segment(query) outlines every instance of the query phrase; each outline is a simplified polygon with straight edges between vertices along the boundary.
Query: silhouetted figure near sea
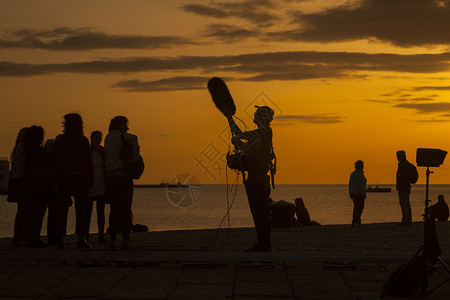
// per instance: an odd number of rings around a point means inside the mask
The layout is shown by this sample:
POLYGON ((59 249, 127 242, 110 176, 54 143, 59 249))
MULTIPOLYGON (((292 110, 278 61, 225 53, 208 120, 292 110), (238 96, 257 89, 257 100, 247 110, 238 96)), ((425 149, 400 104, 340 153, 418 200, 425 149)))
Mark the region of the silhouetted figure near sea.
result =
POLYGON ((290 228, 294 226, 320 226, 321 224, 317 222, 310 219, 310 216, 302 198, 295 198, 295 204, 284 200, 282 200, 275 202, 270 198, 268 198, 270 216, 271 220, 271 224, 273 228, 290 228))
POLYGON ((50 156, 43 146, 44 132, 43 127, 32 125, 26 132, 24 140, 25 168, 25 190, 28 196, 26 207, 25 219, 26 229, 29 235, 29 246, 35 248, 47 247, 48 245, 40 239, 40 235, 44 217, 48 204, 49 197, 54 194, 54 187, 52 183, 52 176, 50 168, 50 156))
POLYGON ((439 195, 438 198, 438 202, 435 204, 430 206, 429 209, 431 217, 436 219, 439 221, 447 221, 449 217, 449 208, 445 200, 443 195, 439 195))
POLYGON ((108 242, 104 237, 105 225, 105 206, 107 198, 106 197, 105 172, 105 166, 106 156, 105 149, 100 144, 102 140, 102 132, 98 131, 93 131, 90 136, 91 142, 91 149, 94 172, 94 182, 92 188, 88 192, 87 214, 88 226, 88 232, 89 232, 91 216, 94 202, 96 203, 96 207, 98 231, 98 241, 103 243, 108 242))
POLYGON ((270 107, 266 106, 256 107, 257 109, 255 113, 253 122, 257 125, 257 130, 242 132, 233 120, 231 114, 227 116, 230 127, 235 136, 231 142, 246 155, 245 160, 248 170, 248 176, 244 181, 245 186, 250 208, 257 233, 257 243, 252 247, 244 251, 253 251, 258 252, 271 251, 271 240, 270 242, 271 229, 268 202, 267 200, 270 195, 270 178, 268 174, 270 161, 271 162, 273 150, 272 143, 272 130, 269 123, 273 120, 274 112, 270 107))
POLYGON ((364 175, 364 165, 363 161, 359 160, 354 163, 355 170, 351 173, 349 181, 349 191, 350 197, 353 201, 354 205, 353 212, 352 226, 357 226, 361 225, 361 217, 364 207, 366 196, 366 187, 367 181, 364 175))
POLYGON ((418 175, 416 167, 409 162, 406 158, 406 154, 404 150, 399 150, 396 154, 398 161, 398 168, 396 176, 396 190, 398 191, 399 203, 401 208, 402 214, 402 225, 410 225, 412 222, 412 218, 410 200, 411 187, 411 183, 416 183, 418 175))
POLYGON ((121 230, 123 237, 123 249, 128 249, 132 248, 130 241, 130 236, 132 221, 132 214, 131 210, 133 194, 133 180, 127 169, 121 156, 121 153, 125 143, 132 147, 130 160, 137 161, 139 157, 139 146, 137 136, 132 134, 128 133, 128 119, 123 116, 117 116, 111 120, 108 134, 105 138, 105 143, 106 160, 105 164, 106 174, 106 182, 107 196, 110 203, 110 214, 109 218, 110 238, 111 239, 109 249, 114 250, 116 246, 117 233, 121 230))
POLYGON ((14 233, 11 246, 16 247, 24 246, 23 242, 28 241, 29 240, 28 235, 25 230, 24 216, 25 210, 25 206, 29 196, 27 194, 25 188, 25 163, 24 144, 25 134, 29 127, 25 127, 20 130, 17 136, 10 160, 11 162, 11 170, 9 175, 8 188, 8 195, 7 202, 17 203, 17 210, 14 222, 14 233))
POLYGON ((309 213, 304 203, 303 199, 299 197, 295 199, 295 206, 297 219, 300 224, 304 226, 320 226, 321 224, 315 221, 311 220, 309 213))
POLYGON ((270 198, 268 198, 269 207, 270 221, 272 228, 291 228, 292 226, 296 226, 300 225, 298 221, 294 217, 296 210, 296 208, 294 204, 284 200, 280 200, 275 202, 270 198))
POLYGON ((52 153, 55 160, 57 170, 58 206, 53 215, 49 215, 51 222, 55 222, 55 227, 58 231, 56 235, 59 248, 65 248, 64 237, 66 229, 68 208, 72 202, 71 197, 74 197, 76 217, 76 232, 78 235, 77 248, 89 248, 93 247, 85 240, 88 233, 88 222, 86 213, 87 199, 87 193, 93 182, 94 177, 91 152, 89 141, 83 134, 83 122, 81 116, 76 113, 69 113, 64 116, 63 128, 63 133, 56 137, 52 153))

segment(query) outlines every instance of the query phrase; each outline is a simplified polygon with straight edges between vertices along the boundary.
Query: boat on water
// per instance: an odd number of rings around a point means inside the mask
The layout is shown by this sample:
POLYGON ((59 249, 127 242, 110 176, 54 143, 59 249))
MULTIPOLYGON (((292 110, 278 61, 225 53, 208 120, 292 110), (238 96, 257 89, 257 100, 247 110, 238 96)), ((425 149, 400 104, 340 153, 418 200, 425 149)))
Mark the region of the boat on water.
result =
POLYGON ((179 183, 174 184, 164 183, 166 182, 162 182, 159 184, 140 184, 134 185, 134 188, 177 188, 181 187, 181 188, 185 187, 189 187, 189 185, 182 184, 178 182, 179 183))
POLYGON ((389 193, 391 192, 391 188, 380 188, 377 183, 376 187, 371 187, 370 185, 366 188, 366 192, 379 193, 389 193))

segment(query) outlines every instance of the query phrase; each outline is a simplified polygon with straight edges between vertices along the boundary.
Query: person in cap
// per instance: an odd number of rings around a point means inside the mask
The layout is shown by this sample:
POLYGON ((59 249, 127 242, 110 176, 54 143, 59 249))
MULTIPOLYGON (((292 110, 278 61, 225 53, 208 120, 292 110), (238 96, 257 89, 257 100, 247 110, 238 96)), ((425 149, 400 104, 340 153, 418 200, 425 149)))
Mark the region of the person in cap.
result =
POLYGON ((258 126, 255 130, 242 132, 232 118, 231 113, 227 117, 232 131, 234 135, 232 142, 245 156, 245 162, 248 174, 246 179, 244 176, 244 183, 251 211, 257 234, 257 243, 252 247, 243 251, 260 252, 271 251, 271 243, 270 239, 271 231, 271 225, 270 223, 268 199, 271 191, 270 186, 270 178, 268 173, 273 153, 272 148, 272 141, 273 133, 270 124, 274 116, 274 112, 269 106, 256 106, 253 122, 258 126))

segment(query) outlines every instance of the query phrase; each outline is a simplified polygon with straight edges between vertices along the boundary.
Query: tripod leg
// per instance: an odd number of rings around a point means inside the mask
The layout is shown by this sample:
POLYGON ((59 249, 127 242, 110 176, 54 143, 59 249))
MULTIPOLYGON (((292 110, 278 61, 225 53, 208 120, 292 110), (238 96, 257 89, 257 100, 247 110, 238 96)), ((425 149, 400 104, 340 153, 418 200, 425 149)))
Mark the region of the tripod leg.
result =
POLYGON ((384 290, 380 297, 381 298, 383 298, 386 294, 393 284, 399 277, 405 269, 420 253, 423 250, 424 246, 422 245, 421 244, 419 248, 417 251, 406 264, 402 267, 394 278, 390 279, 390 283, 388 285, 384 290))
POLYGON ((430 291, 426 294, 428 295, 432 294, 431 293, 439 288, 445 284, 450 281, 450 278, 447 279, 438 285, 430 291))
POLYGON ((438 260, 439 262, 443 267, 446 271, 446 272, 450 274, 450 270, 449 268, 442 259, 441 257, 438 257, 438 260))
MULTIPOLYGON (((428 295, 432 294, 431 293, 439 288, 445 284, 450 281, 450 278, 448 278, 445 280, 430 291, 426 294, 428 295)), ((450 274, 450 270, 449 268, 442 259, 441 257, 438 257, 438 261, 443 267, 446 271, 446 272, 450 274)))

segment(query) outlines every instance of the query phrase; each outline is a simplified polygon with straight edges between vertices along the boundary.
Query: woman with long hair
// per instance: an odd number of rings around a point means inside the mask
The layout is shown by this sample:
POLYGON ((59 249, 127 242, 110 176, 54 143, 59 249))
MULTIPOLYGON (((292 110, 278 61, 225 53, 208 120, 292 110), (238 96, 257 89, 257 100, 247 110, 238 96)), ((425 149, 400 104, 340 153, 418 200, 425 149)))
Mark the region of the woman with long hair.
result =
POLYGON ((128 133, 128 119, 123 116, 117 116, 110 121, 109 132, 105 139, 105 143, 106 161, 105 165, 106 171, 106 182, 107 192, 110 203, 110 215, 109 219, 110 235, 110 249, 115 249, 117 232, 121 231, 123 235, 123 249, 128 249, 132 248, 130 241, 130 236, 132 221, 132 214, 131 210, 133 194, 133 180, 131 176, 128 172, 121 156, 121 149, 125 142, 132 146, 132 151, 130 161, 137 161, 139 157, 139 148, 137 136, 132 134, 128 133))
POLYGON ((64 116, 63 127, 63 134, 58 135, 55 140, 52 153, 57 173, 57 178, 58 208, 54 210, 53 215, 49 216, 56 225, 58 231, 56 235, 59 248, 65 248, 64 237, 67 221, 67 212, 73 195, 75 201, 76 223, 76 232, 78 235, 77 248, 89 248, 93 247, 85 240, 88 234, 88 222, 86 214, 87 198, 87 193, 93 182, 93 169, 91 151, 89 141, 83 134, 83 122, 81 116, 76 113, 69 113, 64 116))

